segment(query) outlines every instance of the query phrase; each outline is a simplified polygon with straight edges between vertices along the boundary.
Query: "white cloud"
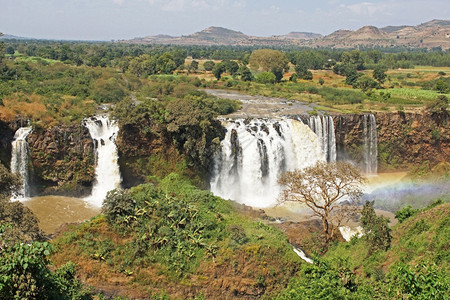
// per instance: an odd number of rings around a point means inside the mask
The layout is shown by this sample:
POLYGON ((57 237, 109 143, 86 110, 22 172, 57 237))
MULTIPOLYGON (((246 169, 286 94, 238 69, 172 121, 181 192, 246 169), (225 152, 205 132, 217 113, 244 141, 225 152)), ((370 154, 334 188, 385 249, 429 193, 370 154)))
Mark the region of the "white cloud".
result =
POLYGON ((263 15, 271 15, 276 14, 281 11, 280 7, 273 5, 268 8, 263 9, 262 12, 263 15))
POLYGON ((112 0, 115 4, 122 5, 124 1, 125 0, 112 0))

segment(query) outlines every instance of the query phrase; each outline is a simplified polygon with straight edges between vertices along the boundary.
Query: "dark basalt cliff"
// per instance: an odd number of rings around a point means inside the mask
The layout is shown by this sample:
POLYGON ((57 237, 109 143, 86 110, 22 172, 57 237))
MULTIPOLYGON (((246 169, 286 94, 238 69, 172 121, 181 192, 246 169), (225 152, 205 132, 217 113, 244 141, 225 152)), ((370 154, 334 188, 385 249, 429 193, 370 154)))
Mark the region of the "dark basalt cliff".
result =
MULTIPOLYGON (((448 114, 410 113, 399 112, 397 113, 379 113, 375 114, 378 138, 378 159, 379 171, 383 171, 395 169, 405 169, 423 164, 427 164, 430 168, 442 162, 450 162, 450 130, 448 124, 448 114)), ((348 114, 334 117, 336 132, 336 139, 338 151, 338 158, 348 158, 356 161, 360 161, 362 157, 363 129, 363 115, 359 114, 348 114)))
MULTIPOLYGON (((30 176, 33 195, 54 194, 73 196, 81 196, 89 194, 95 179, 95 161, 94 146, 87 129, 81 125, 62 125, 45 129, 35 128, 27 138, 31 155, 30 176)), ((423 113, 400 113, 375 113, 378 141, 378 171, 384 171, 424 167, 430 169, 442 162, 450 162, 450 130, 448 124, 448 115, 423 113)), ((116 143, 119 151, 119 163, 123 180, 123 187, 129 187, 152 179, 148 176, 164 177, 172 171, 192 177, 198 176, 195 169, 186 165, 184 154, 177 150, 170 136, 162 125, 149 119, 145 123, 124 125, 120 128, 116 143)), ((349 159, 358 163, 363 160, 364 142, 364 121, 368 122, 363 114, 334 115, 338 159, 349 159)), ((11 144, 16 130, 23 125, 18 121, 9 123, 0 122, 0 159, 5 166, 9 167, 11 158, 11 144)))
POLYGON ((81 196, 89 194, 95 175, 94 168, 95 164, 94 147, 92 140, 87 129, 80 125, 62 125, 57 127, 53 127, 46 129, 35 129, 27 138, 32 160, 32 184, 35 188, 35 193, 42 194, 60 194, 81 196))
MULTIPOLYGON (((30 171, 30 178, 32 189, 32 195, 43 195, 48 194, 74 196, 83 196, 89 194, 95 177, 94 170, 95 163, 94 150, 94 145, 87 129, 83 126, 74 124, 75 125, 63 125, 47 128, 34 128, 27 138, 29 146, 29 153, 31 160, 29 167, 30 171)), ((15 131, 22 126, 24 126, 23 122, 18 121, 9 123, 0 122, 0 159, 5 166, 9 167, 11 159, 11 143, 13 140, 15 131)))

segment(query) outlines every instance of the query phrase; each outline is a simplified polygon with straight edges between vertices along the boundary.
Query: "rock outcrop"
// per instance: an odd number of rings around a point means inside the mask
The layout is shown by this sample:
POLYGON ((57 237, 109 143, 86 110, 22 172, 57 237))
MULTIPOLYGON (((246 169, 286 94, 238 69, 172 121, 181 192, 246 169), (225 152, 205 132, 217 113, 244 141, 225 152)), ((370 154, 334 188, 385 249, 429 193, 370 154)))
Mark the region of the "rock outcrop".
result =
POLYGON ((46 129, 36 128, 27 138, 32 159, 32 174, 31 179, 34 189, 33 194, 58 194, 76 196, 81 196, 89 194, 95 177, 94 169, 95 165, 94 145, 89 134, 88 130, 80 125, 62 125, 46 129))
MULTIPOLYGON (((450 130, 448 124, 448 115, 438 114, 431 114, 426 112, 420 113, 409 113, 399 112, 397 113, 379 113, 375 114, 378 136, 378 153, 379 171, 395 169, 407 169, 414 166, 419 166, 423 164, 429 164, 429 168, 442 162, 450 162, 450 130)), ((336 132, 336 138, 338 153, 338 159, 351 159, 358 162, 362 159, 363 114, 348 114, 334 117, 336 132)))

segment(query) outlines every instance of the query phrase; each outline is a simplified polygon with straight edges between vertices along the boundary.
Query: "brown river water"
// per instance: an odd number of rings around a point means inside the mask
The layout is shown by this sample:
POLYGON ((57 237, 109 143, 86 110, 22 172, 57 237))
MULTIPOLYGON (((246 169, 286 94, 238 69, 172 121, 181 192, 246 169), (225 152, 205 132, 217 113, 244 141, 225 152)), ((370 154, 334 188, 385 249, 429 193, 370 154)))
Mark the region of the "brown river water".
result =
MULTIPOLYGON (((43 196, 39 197, 34 197, 29 200, 22 202, 33 211, 39 220, 39 227, 46 233, 53 233, 61 224, 81 222, 85 221, 100 213, 100 208, 91 206, 86 202, 83 199, 59 196, 43 196)), ((368 182, 364 190, 367 194, 375 190, 382 190, 386 189, 390 186, 399 186, 411 181, 405 178, 406 172, 393 172, 391 173, 380 173, 375 176, 368 177, 368 182)), ((312 217, 311 213, 307 208, 293 204, 286 204, 264 209, 267 215, 284 220, 299 221, 310 219, 312 217)), ((384 215, 390 219, 392 225, 397 222, 392 212, 379 209, 376 213, 384 215)))
POLYGON ((100 208, 90 206, 83 200, 79 198, 75 198, 59 196, 42 196, 40 197, 34 197, 29 200, 23 202, 24 205, 31 209, 38 219, 40 228, 47 234, 53 233, 60 225, 67 223, 73 223, 85 221, 100 213, 100 208))

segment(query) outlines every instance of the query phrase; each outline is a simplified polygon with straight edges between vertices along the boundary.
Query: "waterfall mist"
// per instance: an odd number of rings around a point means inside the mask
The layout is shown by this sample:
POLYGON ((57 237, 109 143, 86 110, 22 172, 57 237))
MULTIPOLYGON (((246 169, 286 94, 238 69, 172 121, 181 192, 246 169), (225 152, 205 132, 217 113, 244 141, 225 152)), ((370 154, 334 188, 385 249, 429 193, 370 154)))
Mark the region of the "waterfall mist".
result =
POLYGON ((32 131, 32 127, 30 126, 28 127, 22 127, 18 129, 15 133, 14 138, 12 143, 11 164, 11 172, 19 175, 22 179, 22 184, 21 188, 17 192, 13 194, 12 199, 15 200, 26 200, 30 195, 29 181, 28 170, 28 161, 29 157, 28 148, 28 144, 26 138, 32 131))
POLYGON ((91 195, 84 199, 89 203, 98 207, 100 207, 106 196, 107 192, 120 187, 121 180, 121 176, 118 163, 118 156, 117 149, 115 142, 119 127, 114 121, 110 121, 107 116, 95 116, 90 118, 83 120, 83 125, 88 128, 89 132, 94 143, 94 150, 96 158, 96 166, 95 170, 96 178, 91 195))

